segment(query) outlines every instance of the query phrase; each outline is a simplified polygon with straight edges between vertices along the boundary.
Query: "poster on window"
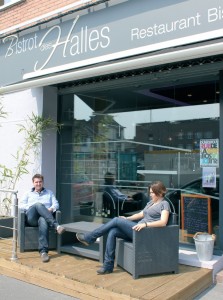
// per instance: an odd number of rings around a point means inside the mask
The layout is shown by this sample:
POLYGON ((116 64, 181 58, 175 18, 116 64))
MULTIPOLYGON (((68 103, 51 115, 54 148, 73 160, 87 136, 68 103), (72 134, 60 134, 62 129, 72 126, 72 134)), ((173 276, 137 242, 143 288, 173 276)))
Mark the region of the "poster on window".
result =
POLYGON ((202 172, 202 187, 212 188, 216 188, 216 168, 214 167, 203 167, 202 172))
POLYGON ((204 139, 200 140, 200 166, 203 167, 218 167, 219 163, 219 140, 217 139, 204 139))

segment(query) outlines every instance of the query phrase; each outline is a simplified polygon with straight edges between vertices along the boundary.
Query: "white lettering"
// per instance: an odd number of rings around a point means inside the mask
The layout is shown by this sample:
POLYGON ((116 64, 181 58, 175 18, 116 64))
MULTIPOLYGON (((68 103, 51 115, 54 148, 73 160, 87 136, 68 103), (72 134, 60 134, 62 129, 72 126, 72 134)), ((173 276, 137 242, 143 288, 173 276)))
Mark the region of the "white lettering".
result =
POLYGON ((78 54, 80 54, 79 44, 80 46, 79 37, 75 35, 71 38, 72 47, 71 45, 70 51, 70 55, 74 56, 78 54))
POLYGON ((107 48, 108 47, 110 43, 110 38, 105 34, 106 30, 108 34, 110 32, 109 27, 103 27, 101 30, 101 37, 104 39, 99 43, 101 44, 99 45, 103 48, 107 48), (104 45, 103 40, 105 41, 105 43, 104 45))
POLYGON ((89 49, 92 51, 94 51, 98 49, 99 45, 99 38, 100 38, 98 30, 93 30, 89 35, 89 49))
POLYGON ((38 69, 37 66, 38 62, 37 60, 34 66, 34 71, 40 70, 45 67, 48 62, 49 62, 55 51, 58 45, 60 45, 59 41, 61 34, 61 30, 60 26, 55 26, 53 27, 44 35, 39 44, 40 49, 44 43, 45 38, 53 31, 55 31, 55 29, 58 29, 58 33, 56 41, 56 43, 51 45, 52 51, 51 50, 50 54, 43 65, 38 69))
POLYGON ((12 35, 3 39, 3 43, 5 43, 7 40, 11 40, 11 42, 6 53, 5 57, 8 57, 12 55, 15 51, 16 45, 18 41, 18 37, 16 35, 12 35))
POLYGON ((78 19, 79 19, 79 16, 77 16, 73 23, 69 32, 66 39, 65 46, 63 52, 63 57, 66 57, 66 54, 65 54, 68 43, 69 41, 70 43, 70 37, 73 30, 76 24, 78 19))
POLYGON ((89 31, 88 26, 82 27, 79 35, 73 34, 73 31, 78 20, 79 16, 77 16, 73 23, 65 40, 66 41, 61 41, 61 28, 57 25, 48 30, 41 40, 39 44, 40 49, 45 50, 52 48, 49 55, 43 64, 40 67, 38 60, 35 64, 34 69, 36 71, 43 69, 49 62, 60 45, 63 47, 62 56, 67 58, 68 53, 72 56, 78 55, 90 51, 95 51, 99 49, 99 47, 105 48, 109 46, 110 41, 109 37, 105 33, 110 31, 108 27, 103 27, 100 31, 96 30, 89 31), (44 42, 52 33, 57 36, 56 41, 50 44, 44 42))
POLYGON ((37 48, 42 52, 46 51, 46 56, 40 60, 39 59, 35 62, 34 67, 34 71, 39 71, 46 67, 50 60, 59 52, 63 58, 70 56, 80 55, 89 51, 95 51, 101 48, 105 48, 109 46, 110 42, 109 34, 110 30, 108 26, 105 26, 100 29, 101 30, 95 29, 90 30, 87 26, 81 27, 77 35, 74 32, 79 16, 77 16, 72 23, 68 33, 65 37, 63 37, 62 30, 60 25, 56 25, 51 28, 44 34, 39 42, 37 41, 38 37, 36 33, 33 37, 19 39, 17 35, 12 35, 7 37, 2 41, 5 43, 7 42, 9 45, 6 52, 5 57, 8 57, 17 54, 25 53, 27 51, 31 51, 37 48))
POLYGON ((209 9, 208 12, 208 22, 210 23, 216 21, 218 18, 217 9, 215 8, 211 8, 213 9, 209 9))
POLYGON ((223 18, 223 10, 220 5, 218 8, 212 8, 208 10, 208 21, 209 23, 214 22, 220 20, 222 20, 223 18))
POLYGON ((136 39, 134 38, 139 39, 139 28, 133 28, 131 31, 131 40, 132 40, 136 39))
POLYGON ((147 28, 132 28, 131 31, 131 41, 143 39, 153 37, 151 36, 156 36, 161 35, 179 30, 184 30, 189 28, 192 27, 200 26, 201 24, 201 15, 198 13, 194 16, 177 20, 167 23, 156 24, 152 24, 154 25, 147 28))
POLYGON ((37 34, 35 34, 34 37, 32 37, 27 39, 23 38, 19 40, 18 36, 16 35, 11 35, 3 39, 3 43, 5 43, 11 40, 10 44, 6 52, 5 57, 11 56, 13 54, 19 54, 27 52, 25 51, 30 51, 36 48, 38 48, 37 43, 37 34))

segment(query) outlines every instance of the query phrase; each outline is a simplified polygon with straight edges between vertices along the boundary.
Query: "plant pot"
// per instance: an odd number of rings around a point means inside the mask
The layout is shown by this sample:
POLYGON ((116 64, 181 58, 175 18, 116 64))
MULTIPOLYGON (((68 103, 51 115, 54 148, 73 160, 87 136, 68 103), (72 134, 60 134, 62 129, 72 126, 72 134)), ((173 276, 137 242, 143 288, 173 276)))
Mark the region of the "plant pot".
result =
POLYGON ((5 216, 0 216, 0 238, 8 238, 13 236, 13 217, 7 217, 9 216, 3 217, 5 216), (9 228, 4 228, 7 227, 9 228))

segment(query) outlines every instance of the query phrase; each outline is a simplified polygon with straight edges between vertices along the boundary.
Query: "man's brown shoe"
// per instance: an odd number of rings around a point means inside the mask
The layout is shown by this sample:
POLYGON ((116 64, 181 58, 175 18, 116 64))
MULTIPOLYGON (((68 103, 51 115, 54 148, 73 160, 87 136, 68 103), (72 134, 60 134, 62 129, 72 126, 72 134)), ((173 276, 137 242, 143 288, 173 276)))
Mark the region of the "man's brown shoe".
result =
POLYGON ((111 269, 106 269, 102 267, 101 269, 97 270, 97 274, 99 275, 103 275, 112 273, 114 271, 111 269))

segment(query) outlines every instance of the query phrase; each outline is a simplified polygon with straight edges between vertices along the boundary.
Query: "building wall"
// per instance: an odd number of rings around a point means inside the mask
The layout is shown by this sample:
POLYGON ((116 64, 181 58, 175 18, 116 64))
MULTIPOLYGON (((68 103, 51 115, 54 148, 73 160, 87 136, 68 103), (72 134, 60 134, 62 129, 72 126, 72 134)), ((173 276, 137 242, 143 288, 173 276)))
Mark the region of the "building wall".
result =
MULTIPOLYGON (((0 98, 3 107, 3 111, 7 112, 6 118, 0 118, 0 137, 1 141, 0 154, 0 165, 4 165, 8 168, 14 170, 16 163, 15 157, 18 150, 23 149, 24 137, 23 132, 19 132, 20 125, 26 126, 29 124, 28 120, 33 114, 37 116, 49 117, 56 122, 57 118, 57 89, 52 87, 48 87, 44 88, 36 88, 5 95, 0 98)), ((52 129, 43 133, 43 139, 38 156, 34 156, 31 150, 29 159, 31 163, 27 166, 28 174, 24 174, 16 186, 16 191, 17 189, 19 198, 28 189, 32 186, 31 177, 37 173, 44 173, 45 185, 56 193, 56 160, 57 134, 56 130, 52 129)))
MULTIPOLYGON (((16 165, 16 161, 15 157, 18 150, 23 148, 24 136, 22 132, 19 132, 19 126, 17 125, 22 125, 26 126, 26 121, 28 117, 31 117, 32 113, 41 117, 43 109, 43 88, 37 88, 35 89, 31 89, 20 92, 8 94, 0 97, 1 102, 3 107, 3 111, 7 112, 7 116, 4 118, 0 118, 0 138, 1 142, 0 153, 0 165, 4 165, 8 168, 13 170, 16 165)), ((35 159, 31 154, 30 161, 33 163, 28 166, 29 174, 23 175, 16 188, 19 192, 19 196, 28 188, 31 186, 31 176, 37 172, 41 172, 41 155, 35 159)))
MULTIPOLYGON (((47 2, 42 0, 26 0, 4 9, 0 7, 0 32, 6 29, 23 23, 24 22, 37 18, 46 20, 54 16, 58 16, 61 12, 53 12, 70 6, 62 12, 64 12, 81 7, 85 5, 89 2, 93 3, 98 1, 94 0, 92 1, 86 0, 65 0, 61 1, 57 0, 48 0, 47 2), (44 16, 45 14, 49 14, 49 16, 44 16)), ((22 28, 25 28, 31 25, 23 25, 22 28)), ((38 21, 34 21, 33 24, 38 23, 38 21)))

